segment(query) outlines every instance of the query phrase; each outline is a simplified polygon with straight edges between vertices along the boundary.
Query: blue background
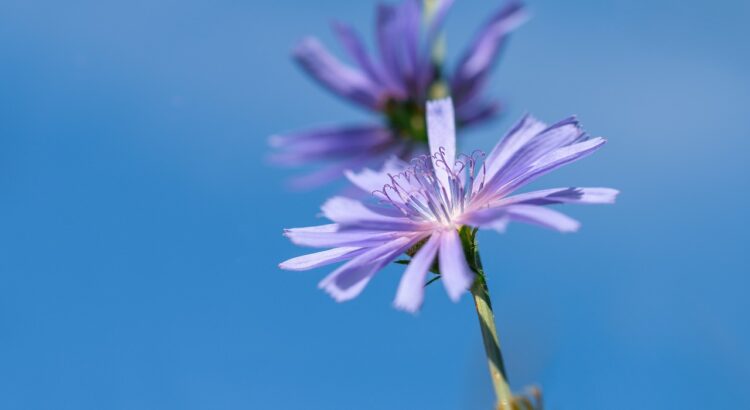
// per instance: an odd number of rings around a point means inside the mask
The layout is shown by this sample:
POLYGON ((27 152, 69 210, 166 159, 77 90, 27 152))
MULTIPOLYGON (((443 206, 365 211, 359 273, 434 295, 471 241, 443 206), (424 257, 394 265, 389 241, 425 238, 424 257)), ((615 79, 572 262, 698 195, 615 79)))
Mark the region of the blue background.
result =
MULTIPOLYGON (((301 194, 285 190, 283 181, 294 173, 265 164, 267 135, 312 124, 370 118, 319 89, 289 62, 289 49, 305 34, 316 34, 332 46, 327 22, 336 16, 371 33, 374 2, 343 1, 80 1, 58 2, 3 0, 0 7, 0 409, 489 409, 493 400, 470 298, 451 304, 440 286, 430 286, 423 311, 416 318, 390 308, 401 268, 389 267, 353 302, 337 305, 315 286, 327 271, 285 272, 276 263, 304 252, 281 237, 281 228, 317 224, 317 206, 340 186, 301 194)), ((750 364, 748 225, 750 125, 750 2, 658 1, 533 1, 534 18, 516 34, 492 80, 492 90, 510 105, 506 116, 464 138, 465 148, 487 148, 526 110, 549 122, 576 113, 591 133, 608 137, 611 143, 602 152, 540 181, 536 186, 613 186, 624 192, 615 206, 566 208, 585 225, 572 236, 514 224, 505 236, 486 231, 480 238, 513 386, 541 383, 550 409, 750 408, 750 364)), ((448 44, 453 58, 497 2, 464 1, 456 3, 448 22, 448 44)))

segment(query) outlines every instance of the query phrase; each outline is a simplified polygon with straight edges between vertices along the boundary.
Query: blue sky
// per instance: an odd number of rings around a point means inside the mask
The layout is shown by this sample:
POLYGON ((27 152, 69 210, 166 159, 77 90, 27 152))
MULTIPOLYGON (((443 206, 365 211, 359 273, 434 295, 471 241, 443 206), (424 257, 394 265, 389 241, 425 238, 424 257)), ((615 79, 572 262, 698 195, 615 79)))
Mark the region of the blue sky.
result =
MULTIPOLYGON (((365 114, 326 94, 291 64, 288 52, 303 35, 314 34, 333 45, 327 22, 335 18, 351 22, 370 33, 374 2, 214 1, 51 2, 6 0, 0 4, 0 361, 0 409, 415 409, 488 409, 492 401, 477 322, 468 297, 453 305, 439 286, 429 288, 424 309, 416 318, 390 308, 401 268, 389 267, 353 302, 337 305, 315 286, 327 271, 279 272, 277 262, 301 253, 281 236, 282 228, 318 224, 317 207, 340 186, 299 194, 282 185, 294 172, 268 167, 266 136, 312 124, 369 119, 365 114)), ((707 408, 750 407, 744 382, 750 378, 749 262, 746 250, 750 95, 749 3, 741 1, 712 2, 624 1, 528 2, 534 18, 515 35, 492 79, 492 92, 506 100, 506 116, 466 136, 463 146, 488 149, 516 118, 527 111, 549 122, 576 113, 591 134, 607 136, 610 144, 596 155, 537 182, 537 186, 613 186, 623 191, 617 206, 565 209, 585 224, 579 234, 563 235, 527 226, 511 226, 506 235, 484 232, 480 239, 512 385, 542 384, 549 409, 707 408)), ((457 1, 446 28, 453 58, 497 2, 457 1)))

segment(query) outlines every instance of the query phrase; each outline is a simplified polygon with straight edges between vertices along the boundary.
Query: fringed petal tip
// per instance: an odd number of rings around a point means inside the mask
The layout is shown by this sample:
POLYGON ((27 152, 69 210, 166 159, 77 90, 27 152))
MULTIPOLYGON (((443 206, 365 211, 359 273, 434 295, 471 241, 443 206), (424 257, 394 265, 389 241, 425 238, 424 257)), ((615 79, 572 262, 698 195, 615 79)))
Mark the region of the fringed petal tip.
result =
POLYGON ((341 303, 352 299, 352 296, 348 297, 347 298, 346 294, 339 289, 333 284, 326 281, 322 281, 318 284, 318 288, 322 290, 326 293, 333 299, 337 302, 341 303))
POLYGON ((531 17, 531 13, 525 5, 524 1, 515 0, 507 1, 507 4, 503 6, 498 15, 505 19, 507 26, 506 30, 511 31, 515 30, 528 21, 531 17))
POLYGON ((278 148, 283 146, 284 144, 284 137, 280 135, 276 134, 277 135, 272 135, 268 137, 267 138, 267 143, 270 147, 274 148, 278 148))
POLYGON ((572 219, 565 224, 560 225, 556 228, 559 232, 564 233, 573 233, 578 232, 581 226, 581 223, 578 221, 572 219))
POLYGON ((350 259, 364 252, 363 247, 351 247, 343 246, 335 248, 296 257, 287 260, 279 264, 279 268, 286 270, 299 271, 304 271, 350 259))
MULTIPOLYGON (((543 132, 568 125, 574 125, 577 129, 582 130, 582 126, 581 126, 577 116, 575 115, 571 115, 549 126, 546 130, 542 131, 543 132)), ((529 116, 529 118, 533 119, 536 121, 533 117, 529 116)))
POLYGON ((297 42, 293 47, 291 51, 293 58, 298 59, 303 58, 312 50, 322 47, 322 43, 315 37, 311 36, 306 36, 297 42))
POLYGON ((614 204, 620 192, 619 190, 611 188, 584 188, 582 190, 581 203, 586 204, 614 204))
POLYGON ((338 303, 349 301, 357 297, 362 291, 369 280, 365 280, 364 283, 344 289, 338 286, 334 277, 329 276, 325 278, 318 284, 318 288, 322 290, 338 303))
POLYGON ((395 299, 392 304, 395 309, 399 310, 415 315, 420 312, 421 306, 422 306, 422 302, 417 303, 413 301, 407 300, 401 300, 395 299))

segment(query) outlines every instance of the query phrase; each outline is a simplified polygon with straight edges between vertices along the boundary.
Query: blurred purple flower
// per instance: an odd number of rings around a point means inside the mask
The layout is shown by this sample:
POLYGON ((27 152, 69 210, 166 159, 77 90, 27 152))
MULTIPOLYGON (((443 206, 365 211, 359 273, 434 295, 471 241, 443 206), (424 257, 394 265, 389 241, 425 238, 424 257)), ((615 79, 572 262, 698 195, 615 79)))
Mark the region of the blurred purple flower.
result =
POLYGON ((322 206, 323 213, 333 224, 286 230, 285 235, 297 245, 331 249, 287 260, 279 267, 290 270, 306 270, 342 261, 349 260, 320 282, 320 286, 340 302, 356 297, 378 271, 409 249, 413 256, 401 280, 394 303, 397 308, 413 312, 422 306, 426 276, 437 256, 442 281, 450 298, 455 301, 472 285, 475 275, 467 263, 458 231, 462 226, 488 228, 503 232, 510 221, 530 223, 564 232, 576 231, 580 226, 577 221, 544 205, 571 203, 582 204, 613 203, 618 191, 607 188, 557 188, 512 195, 514 191, 549 172, 593 153, 606 142, 603 138, 588 138, 573 117, 548 126, 528 116, 521 119, 487 156, 477 150, 471 155, 456 155, 454 111, 450 99, 428 102, 427 111, 430 155, 418 157, 405 169, 398 159, 389 160, 382 173, 366 169, 359 173, 347 172, 348 179, 364 190, 373 192, 380 204, 367 204, 351 198, 333 197, 322 206), (401 173, 391 174, 389 169, 401 169, 401 173))
POLYGON ((448 73, 434 57, 434 51, 448 10, 454 0, 436 0, 427 23, 423 26, 423 8, 420 0, 405 0, 397 6, 381 4, 377 10, 376 35, 378 55, 371 55, 355 31, 343 23, 333 23, 334 31, 355 66, 346 65, 330 54, 316 38, 306 38, 294 51, 294 58, 308 74, 331 92, 380 116, 383 122, 367 125, 338 125, 272 136, 269 143, 278 150, 271 159, 280 164, 294 166, 323 161, 327 165, 315 173, 297 179, 294 184, 300 187, 311 186, 331 181, 347 169, 357 169, 369 165, 379 165, 391 155, 409 159, 415 152, 426 152, 427 139, 424 114, 425 101, 451 95, 456 106, 457 125, 461 127, 477 124, 496 115, 501 107, 498 101, 484 98, 483 94, 491 69, 510 33, 527 18, 520 2, 509 2, 490 18, 477 34, 452 71, 448 73))

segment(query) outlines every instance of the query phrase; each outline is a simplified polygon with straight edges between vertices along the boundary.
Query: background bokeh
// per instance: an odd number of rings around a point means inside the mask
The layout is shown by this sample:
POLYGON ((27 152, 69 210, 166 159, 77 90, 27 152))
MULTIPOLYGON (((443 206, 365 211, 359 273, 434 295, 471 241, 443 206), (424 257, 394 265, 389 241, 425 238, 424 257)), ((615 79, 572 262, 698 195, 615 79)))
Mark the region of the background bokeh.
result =
MULTIPOLYGON (((283 188, 291 173, 265 164, 267 135, 308 125, 369 118, 319 89, 291 64, 288 51, 304 35, 313 33, 334 45, 327 24, 335 16, 371 33, 375 1, 54 1, 2 0, 0 10, 0 409, 490 409, 492 398, 476 319, 469 298, 452 305, 440 286, 430 286, 423 311, 415 318, 390 307, 401 268, 388 268, 353 302, 338 305, 315 286, 327 271, 285 272, 276 263, 304 252, 281 237, 281 228, 317 224, 317 206, 340 186, 299 194, 283 188)), ((567 235, 514 224, 506 235, 484 232, 480 238, 513 386, 541 383, 550 410, 749 408, 750 355, 748 225, 750 125, 750 3, 746 1, 538 1, 529 2, 534 18, 515 35, 492 81, 492 91, 505 99, 509 109, 505 117, 464 137, 464 146, 487 148, 526 110, 549 122, 576 113, 591 134, 608 136, 610 144, 594 156, 541 180, 536 186, 612 186, 623 190, 617 205, 565 209, 584 223, 580 233, 567 235)), ((448 45, 454 58, 497 1, 458 0, 448 21, 448 45)))

